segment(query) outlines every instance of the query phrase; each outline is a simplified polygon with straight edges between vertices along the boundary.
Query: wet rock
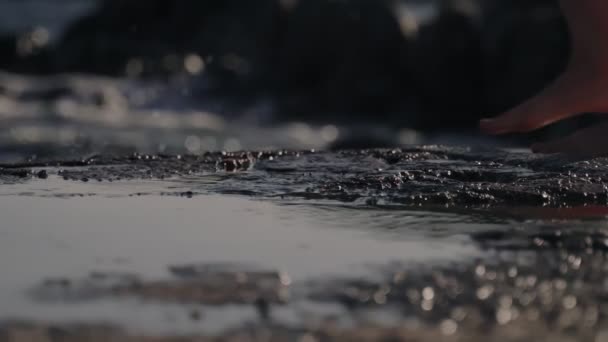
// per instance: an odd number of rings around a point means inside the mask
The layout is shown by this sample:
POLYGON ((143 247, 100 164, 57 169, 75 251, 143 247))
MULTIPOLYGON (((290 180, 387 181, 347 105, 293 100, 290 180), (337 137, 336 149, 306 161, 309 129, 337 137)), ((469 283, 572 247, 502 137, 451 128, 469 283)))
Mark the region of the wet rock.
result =
POLYGON ((150 179, 162 180, 172 178, 203 177, 223 173, 220 177, 200 188, 176 192, 168 191, 162 194, 186 196, 209 193, 236 194, 247 196, 281 197, 285 199, 332 200, 364 205, 374 203, 404 207, 437 206, 459 207, 548 206, 554 208, 608 204, 608 185, 604 176, 608 166, 607 159, 600 158, 588 161, 570 161, 525 153, 512 153, 496 150, 473 150, 469 148, 434 146, 420 146, 403 149, 377 149, 311 153, 282 151, 265 152, 209 153, 202 155, 171 156, 167 155, 98 156, 80 161, 55 161, 0 165, 0 174, 15 178, 32 176, 31 168, 44 167, 53 172, 52 167, 59 167, 58 174, 66 180, 100 180, 104 181, 150 179))
MULTIPOLYGON (((607 233, 604 228, 591 225, 575 228, 555 224, 553 225, 538 225, 535 227, 526 227, 525 230, 517 229, 509 231, 487 231, 474 233, 470 236, 480 244, 483 249, 493 249, 519 251, 526 250, 542 251, 559 250, 570 253, 583 254, 593 251, 600 253, 604 253, 608 250, 607 239, 607 233)), ((534 213, 534 208, 527 211, 532 214, 534 213)), ((558 213, 554 213, 555 217, 559 217, 558 213)))
POLYGON ((0 67, 1 69, 30 74, 46 74, 54 71, 51 56, 51 50, 48 45, 49 40, 48 33, 44 28, 35 28, 24 32, 8 34, 3 34, 0 38, 0 67))
POLYGON ((556 1, 548 0, 520 1, 494 1, 485 1, 483 6, 486 13, 482 33, 483 44, 485 53, 484 71, 487 96, 487 109, 489 113, 499 113, 535 94, 543 88, 565 68, 569 54, 569 39, 566 25, 556 1))
POLYGON ((31 177, 31 173, 27 170, 26 169, 14 168, 4 168, 0 167, 0 182, 5 182, 9 183, 13 181, 20 180, 24 180, 30 177, 31 177))
MULTIPOLYGON (((36 31, 0 38, 0 50, 4 51, 0 67, 19 72, 81 72, 171 79, 196 76, 193 84, 185 83, 193 98, 218 99, 239 107, 249 107, 261 98, 270 98, 277 109, 264 115, 279 120, 313 121, 330 123, 385 122, 389 125, 434 130, 475 129, 478 118, 501 112, 535 93, 553 79, 564 68, 569 52, 568 36, 557 2, 552 0, 516 1, 509 0, 379 1, 352 0, 348 1, 313 0, 309 1, 203 1, 187 0, 181 1, 153 0, 148 2, 105 0, 94 10, 74 23, 54 46, 39 44, 40 32, 36 31), (421 12, 418 8, 433 3, 435 10, 421 12), (22 56, 17 53, 25 47, 27 53, 22 56)), ((577 122, 565 126, 577 126, 577 122)))
POLYGON ((36 173, 36 177, 38 177, 40 179, 46 179, 48 178, 48 174, 46 170, 41 170, 36 173))
POLYGON ((64 36, 56 51, 64 53, 56 59, 58 70, 86 71, 135 76, 164 73, 189 72, 186 57, 195 54, 209 62, 211 56, 215 63, 209 63, 210 70, 224 76, 227 84, 232 84, 228 78, 243 75, 238 72, 234 73, 233 63, 223 62, 229 56, 237 57, 245 63, 257 63, 258 55, 267 53, 270 47, 261 42, 271 42, 275 14, 279 5, 274 1, 257 2, 253 4, 242 1, 186 1, 176 2, 161 0, 150 1, 143 4, 136 1, 120 1, 108 0, 102 2, 97 10, 75 23, 64 36))
POLYGON ((0 50, 2 58, 0 61, 0 65, 7 69, 13 67, 18 59, 17 52, 17 39, 16 35, 5 35, 0 36, 0 50))
POLYGON ((226 158, 221 161, 218 166, 218 169, 230 172, 247 170, 251 167, 253 162, 253 158, 246 155, 240 158, 226 158))
POLYGON ((421 26, 412 40, 411 53, 412 59, 408 66, 411 71, 412 91, 416 94, 414 98, 418 100, 420 113, 425 115, 414 115, 410 122, 405 122, 408 127, 430 130, 437 129, 437 122, 442 121, 441 126, 453 129, 474 127, 485 108, 479 97, 484 91, 484 71, 482 67, 484 63, 484 53, 481 42, 481 22, 482 15, 480 5, 475 1, 458 0, 454 1, 442 1, 436 18, 421 26))
POLYGON ((404 69, 408 44, 394 15, 391 1, 347 1, 343 2, 316 0, 298 2, 288 16, 278 60, 277 87, 279 91, 280 113, 295 118, 305 117, 309 120, 326 121, 328 117, 339 122, 346 122, 354 119, 367 121, 374 112, 376 120, 388 120, 398 112, 403 97, 409 97, 408 90, 413 87, 404 69))
POLYGON ((51 87, 47 89, 35 89, 31 91, 21 93, 16 96, 19 100, 24 101, 46 101, 50 102, 52 101, 56 101, 62 98, 75 95, 74 94, 73 90, 66 86, 59 86, 55 87, 51 87))
POLYGON ((126 179, 162 179, 193 174, 210 173, 220 171, 245 171, 251 168, 256 159, 264 159, 272 157, 273 153, 266 154, 258 153, 258 157, 254 157, 251 153, 244 152, 240 153, 208 153, 199 156, 189 155, 184 156, 178 155, 147 155, 135 154, 128 156, 98 156, 81 160, 49 161, 39 161, 5 165, 5 174, 21 174, 20 166, 35 167, 50 167, 59 168, 58 174, 66 180, 78 179, 86 183, 92 179, 107 181, 126 179))

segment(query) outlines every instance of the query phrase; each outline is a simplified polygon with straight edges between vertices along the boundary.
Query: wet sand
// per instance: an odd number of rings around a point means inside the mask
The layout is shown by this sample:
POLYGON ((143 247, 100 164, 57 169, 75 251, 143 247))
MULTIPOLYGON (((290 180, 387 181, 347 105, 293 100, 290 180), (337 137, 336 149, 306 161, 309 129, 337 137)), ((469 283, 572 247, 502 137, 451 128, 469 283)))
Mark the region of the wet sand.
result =
POLYGON ((99 156, 79 161, 36 161, 0 166, 2 222, 0 229, 0 270, 4 276, 0 286, 0 341, 98 341, 290 340, 543 341, 602 341, 608 337, 606 294, 607 260, 605 160, 570 161, 515 152, 429 146, 400 150, 210 154, 199 156, 99 156))

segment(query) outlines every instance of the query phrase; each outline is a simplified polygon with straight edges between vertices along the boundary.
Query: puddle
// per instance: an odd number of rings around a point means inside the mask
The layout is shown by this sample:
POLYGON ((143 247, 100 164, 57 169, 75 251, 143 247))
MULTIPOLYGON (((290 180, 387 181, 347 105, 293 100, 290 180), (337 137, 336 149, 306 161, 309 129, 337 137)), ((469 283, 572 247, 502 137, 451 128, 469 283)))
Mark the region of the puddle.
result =
MULTIPOLYGON (((463 233, 429 240, 419 227, 424 214, 414 212, 410 215, 395 211, 371 211, 361 214, 352 209, 335 207, 331 210, 303 205, 286 205, 231 196, 166 197, 155 195, 129 197, 123 193, 121 184, 71 183, 56 179, 49 182, 35 181, 22 185, 11 185, 3 188, 0 203, 3 218, 0 227, 0 271, 4 275, 0 287, 0 318, 18 318, 48 321, 109 321, 143 329, 176 328, 175 322, 166 318, 179 315, 189 321, 187 310, 181 309, 181 315, 171 314, 180 308, 172 302, 158 310, 151 310, 150 305, 131 298, 119 301, 105 300, 47 303, 34 300, 26 292, 45 279, 60 277, 79 279, 93 271, 133 273, 146 280, 166 279, 170 277, 169 267, 173 265, 195 264, 210 265, 248 265, 252 268, 283 271, 294 284, 313 279, 328 277, 375 276, 371 266, 397 261, 413 264, 470 258, 480 253, 463 234, 471 228, 457 215, 436 215, 442 228, 463 233), (90 197, 70 196, 44 198, 56 190, 63 194, 96 193, 90 197), (380 231, 381 221, 392 229, 380 231), (14 193, 30 193, 26 197, 14 193)), ((213 309, 225 324, 214 324, 225 328, 226 322, 239 321, 243 313, 228 308, 213 309)), ((129 189, 134 192, 139 186, 150 189, 145 182, 133 182, 129 189)), ((257 318, 256 309, 247 307, 248 317, 257 318)))
POLYGON ((423 146, 406 149, 329 152, 266 152, 210 153, 197 156, 133 155, 121 157, 99 156, 73 161, 37 161, 0 165, 0 271, 4 275, 0 287, 0 332, 44 336, 60 331, 80 341, 84 335, 124 341, 140 340, 137 336, 192 336, 193 340, 207 336, 267 340, 288 341, 306 337, 337 341, 417 338, 423 341, 507 341, 512 340, 599 341, 608 327, 608 304, 603 303, 606 296, 608 232, 604 159, 578 162, 531 155, 524 151, 480 151, 457 147, 423 146), (107 330, 103 323, 120 330, 107 330))

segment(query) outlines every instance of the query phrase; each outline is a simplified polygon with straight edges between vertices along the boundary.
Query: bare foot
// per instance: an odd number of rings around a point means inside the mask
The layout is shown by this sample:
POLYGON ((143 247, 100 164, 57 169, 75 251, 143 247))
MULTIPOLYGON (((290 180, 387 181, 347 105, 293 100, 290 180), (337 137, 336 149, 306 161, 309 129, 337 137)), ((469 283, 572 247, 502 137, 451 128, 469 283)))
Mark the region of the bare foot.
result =
MULTIPOLYGON (((608 43, 608 0, 559 0, 570 28, 572 47, 572 55, 567 69, 556 81, 535 97, 496 118, 482 120, 479 125, 483 131, 490 134, 501 134, 515 132, 528 132, 572 116, 590 112, 608 112, 608 43)), ((608 127, 603 125, 595 129, 591 129, 578 133, 559 142, 537 146, 536 151, 541 152, 554 151, 558 152, 588 149, 592 153, 608 154, 608 148, 603 148, 590 139, 591 135, 598 139, 603 137, 601 130, 608 127), (579 146, 581 142, 592 145, 579 146), (565 146, 569 143, 575 145, 565 146)))
POLYGON ((479 125, 483 131, 490 134, 498 134, 527 132, 541 128, 557 121, 584 113, 595 112, 608 112, 608 74, 604 76, 596 72, 585 62, 575 63, 573 62, 566 72, 552 84, 535 97, 496 118, 482 120, 479 125))

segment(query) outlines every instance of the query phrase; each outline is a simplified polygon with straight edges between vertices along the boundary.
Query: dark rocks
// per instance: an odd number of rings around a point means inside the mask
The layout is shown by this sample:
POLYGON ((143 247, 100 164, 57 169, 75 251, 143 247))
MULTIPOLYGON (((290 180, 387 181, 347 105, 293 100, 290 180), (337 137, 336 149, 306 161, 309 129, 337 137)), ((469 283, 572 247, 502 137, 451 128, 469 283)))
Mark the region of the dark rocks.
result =
POLYGON ((312 121, 333 123, 378 122, 428 130, 474 128, 479 118, 505 110, 541 89, 562 70, 567 60, 569 45, 564 22, 555 0, 514 1, 510 0, 455 0, 436 2, 434 10, 429 10, 432 1, 394 0, 371 1, 359 0, 341 1, 319 0, 302 1, 186 0, 182 1, 154 0, 148 2, 105 0, 91 13, 73 23, 58 43, 50 47, 40 44, 35 32, 0 39, 0 50, 4 51, 0 66, 14 71, 41 72, 89 72, 116 75, 166 77, 203 74, 199 87, 196 79, 191 95, 195 98, 226 98, 231 103, 250 103, 261 97, 276 99, 275 119, 312 121))
POLYGON ((608 204, 608 185, 605 174, 608 167, 607 159, 596 159, 588 161, 570 161, 526 153, 511 153, 495 150, 474 150, 465 148, 434 146, 421 146, 405 149, 352 150, 332 152, 292 152, 286 151, 262 152, 212 153, 179 156, 161 155, 98 156, 80 161, 41 161, 11 165, 0 165, 0 176, 17 179, 30 177, 38 172, 31 169, 44 167, 46 172, 55 173, 67 180, 102 181, 151 179, 161 181, 167 179, 183 182, 187 188, 179 191, 168 189, 162 194, 188 197, 208 193, 236 194, 247 196, 280 197, 286 199, 331 200, 363 205, 410 207, 453 207, 457 208, 514 206, 519 207, 547 206, 554 208, 600 205, 608 204), (188 177, 211 177, 213 181, 200 188, 187 181, 188 177))
POLYGON ((36 175, 39 179, 46 179, 48 178, 48 174, 46 170, 41 170, 37 172, 36 175))
POLYGON ((482 98, 486 85, 483 78, 485 57, 480 34, 484 29, 480 23, 482 16, 480 5, 475 1, 442 1, 436 18, 420 27, 414 38, 409 52, 413 57, 408 67, 411 71, 411 80, 410 87, 419 103, 419 111, 425 115, 415 115, 411 127, 429 130, 436 129, 439 119, 442 127, 457 129, 474 127, 480 116, 486 114, 482 98))
POLYGON ((120 75, 128 74, 132 76, 168 74, 188 71, 184 61, 187 55, 196 54, 209 64, 209 72, 220 74, 220 81, 230 84, 246 79, 249 72, 262 56, 272 50, 272 36, 278 31, 274 24, 281 8, 276 1, 268 1, 252 3, 243 1, 182 1, 178 2, 159 0, 142 3, 135 1, 117 1, 109 0, 103 2, 95 12, 80 19, 68 30, 56 50, 66 52, 56 60, 58 70, 90 71, 120 75))
POLYGON ((28 170, 20 168, 4 168, 0 167, 0 182, 11 182, 17 180, 25 180, 31 177, 31 173, 28 170))
POLYGON ((280 111, 290 116, 305 117, 311 120, 322 121, 328 113, 332 113, 333 119, 342 122, 354 119, 366 121, 371 113, 375 113, 378 120, 389 120, 399 112, 403 97, 410 98, 409 90, 414 86, 406 73, 408 41, 401 30, 389 1, 347 1, 343 2, 317 0, 313 1, 299 1, 288 17, 279 56, 278 82, 280 111))
POLYGON ((245 155, 240 158, 225 158, 218 163, 218 169, 224 171, 232 172, 237 171, 245 171, 249 169, 253 164, 254 159, 250 156, 245 155))
POLYGON ((56 71, 53 65, 51 56, 52 51, 48 45, 49 41, 48 32, 43 28, 36 28, 25 32, 10 34, 3 34, 0 38, 0 68, 15 72, 44 74, 56 71))
POLYGON ((555 78, 565 68, 569 54, 569 39, 566 24, 560 11, 557 1, 549 0, 521 1, 495 1, 486 1, 484 6, 487 14, 483 19, 482 39, 485 57, 484 62, 488 113, 499 113, 535 94, 555 78))

